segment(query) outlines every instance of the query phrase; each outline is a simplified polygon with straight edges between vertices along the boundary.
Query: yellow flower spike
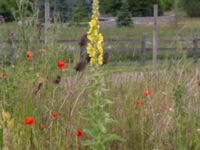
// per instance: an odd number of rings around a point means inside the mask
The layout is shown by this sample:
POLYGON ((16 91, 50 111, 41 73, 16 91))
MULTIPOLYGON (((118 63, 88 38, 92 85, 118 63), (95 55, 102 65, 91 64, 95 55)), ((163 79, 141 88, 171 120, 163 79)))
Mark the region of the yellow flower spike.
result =
POLYGON ((91 58, 90 62, 91 64, 95 64, 95 59, 93 58, 91 58))
POLYGON ((101 66, 103 63, 103 57, 101 55, 98 59, 98 62, 101 66))
POLYGON ((93 27, 97 26, 97 20, 96 19, 92 19, 89 24, 90 24, 91 27, 93 27))
POLYGON ((100 33, 98 36, 98 40, 99 42, 103 42, 103 35, 100 33))
POLYGON ((89 44, 87 46, 87 52, 90 57, 91 57, 90 62, 90 64, 95 64, 97 63, 101 65, 103 64, 103 37, 101 33, 99 33, 99 20, 98 22, 99 14, 99 1, 97 0, 93 0, 93 8, 91 22, 90 20, 89 25, 90 27, 88 33, 87 31, 87 36, 89 40, 89 44))
POLYGON ((11 116, 9 112, 7 112, 3 111, 2 114, 3 121, 5 122, 11 119, 11 116))

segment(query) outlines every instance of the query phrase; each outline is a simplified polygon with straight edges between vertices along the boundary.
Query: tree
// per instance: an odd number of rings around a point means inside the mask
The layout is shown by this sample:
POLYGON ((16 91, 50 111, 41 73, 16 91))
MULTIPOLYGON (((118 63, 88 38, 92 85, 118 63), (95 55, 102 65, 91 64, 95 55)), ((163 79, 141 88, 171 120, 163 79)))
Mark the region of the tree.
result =
POLYGON ((161 0, 144 0, 146 1, 142 0, 128 0, 130 10, 133 16, 153 16, 153 6, 154 4, 158 4, 159 11, 159 15, 162 15, 163 13, 163 8, 161 4, 161 0))
POLYGON ((161 4, 164 10, 164 11, 168 11, 172 9, 173 8, 174 0, 161 0, 161 4))
POLYGON ((198 0, 181 0, 183 7, 187 14, 192 17, 199 17, 200 15, 200 1, 198 0))
POLYGON ((132 18, 130 11, 129 13, 129 9, 128 5, 129 7, 127 0, 124 0, 121 7, 119 12, 118 13, 118 17, 117 22, 118 26, 130 26, 132 23, 132 21, 131 16, 132 18))
POLYGON ((83 20, 87 17, 86 12, 86 10, 84 6, 85 5, 83 5, 79 3, 80 4, 75 5, 72 11, 73 13, 72 14, 72 18, 71 19, 73 23, 78 24, 83 21, 85 21, 83 20))
POLYGON ((118 11, 120 8, 122 4, 122 0, 102 0, 102 2, 100 2, 100 8, 101 8, 103 4, 104 9, 106 14, 109 15, 116 16, 118 11))
POLYGON ((12 21, 14 20, 13 13, 17 8, 17 6, 16 1, 10 0, 0 0, 0 15, 4 16, 6 22, 7 21, 12 21))

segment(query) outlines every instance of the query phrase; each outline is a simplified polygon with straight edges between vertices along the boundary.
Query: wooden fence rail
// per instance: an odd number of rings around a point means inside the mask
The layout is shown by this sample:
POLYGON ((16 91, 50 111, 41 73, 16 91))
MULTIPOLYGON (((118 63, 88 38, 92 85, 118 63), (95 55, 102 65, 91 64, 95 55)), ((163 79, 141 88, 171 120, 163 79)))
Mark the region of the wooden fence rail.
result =
MULTIPOLYGON (((160 38, 159 37, 158 42, 167 42, 171 43, 176 42, 192 42, 194 39, 198 41, 200 40, 200 37, 194 36, 196 37, 190 38, 160 38)), ((126 42, 124 43, 131 42, 138 42, 142 41, 142 38, 111 38, 109 39, 105 39, 106 44, 107 43, 118 42, 126 42)), ((78 43, 79 41, 79 39, 58 39, 57 42, 64 43, 78 43)), ((7 40, 0 40, 0 44, 6 43, 9 41, 7 40)), ((17 40, 13 40, 14 43, 19 43, 23 41, 17 40)), ((147 39, 145 40, 148 41, 152 42, 152 40, 145 37, 144 36, 142 37, 147 39)), ((41 43, 44 43, 44 40, 40 40, 41 43)))
MULTIPOLYGON (((130 48, 124 47, 116 47, 106 48, 106 50, 111 51, 140 51, 141 54, 140 59, 141 63, 144 64, 145 64, 146 58, 146 52, 148 51, 152 51, 153 48, 152 43, 152 39, 147 38, 145 33, 143 33, 141 38, 115 38, 109 39, 105 38, 105 44, 109 44, 112 45, 115 43, 119 44, 120 43, 137 43, 138 47, 128 47, 130 48)), ((181 48, 181 49, 190 51, 192 54, 192 55, 194 62, 197 62, 198 58, 197 51, 200 47, 198 45, 199 40, 200 42, 200 37, 196 35, 192 36, 194 37, 189 37, 167 38, 160 38, 158 39, 158 43, 168 43, 172 46, 162 46, 158 47, 158 51, 175 50, 179 48, 175 46, 171 43, 175 43, 179 42, 183 44, 183 45, 181 48), (187 46, 185 46, 186 44, 187 42, 187 46)), ((13 36, 9 34, 8 35, 8 39, 6 40, 0 40, 0 45, 3 44, 7 44, 11 54, 9 52, 9 55, 14 55, 13 44, 19 44, 23 41, 18 40, 14 40, 13 36)), ((57 42, 60 43, 69 43, 78 44, 79 40, 80 39, 58 39, 57 42)), ((44 40, 40 40, 41 44, 42 43, 46 42, 44 40)), ((0 53, 0 55, 4 55, 2 54, 0 53)))

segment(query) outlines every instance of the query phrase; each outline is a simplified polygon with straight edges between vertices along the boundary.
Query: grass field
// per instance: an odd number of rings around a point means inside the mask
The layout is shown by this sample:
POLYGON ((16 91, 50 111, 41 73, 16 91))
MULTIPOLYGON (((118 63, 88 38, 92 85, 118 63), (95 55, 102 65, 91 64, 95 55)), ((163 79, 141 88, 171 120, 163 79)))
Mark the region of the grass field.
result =
MULTIPOLYGON (((113 124, 109 127, 110 132, 116 133, 126 140, 122 142, 111 142, 107 145, 107 149, 118 149, 122 150, 133 149, 160 149, 165 150, 199 149, 199 114, 199 87, 198 83, 199 77, 199 64, 193 64, 192 61, 181 59, 173 62, 165 61, 159 62, 158 69, 158 73, 155 77, 151 72, 151 63, 149 62, 146 66, 142 66, 138 63, 128 63, 110 64, 101 68, 105 71, 104 76, 106 83, 106 88, 110 90, 104 94, 105 97, 111 100, 114 104, 106 109, 117 122, 113 124), (144 96, 144 90, 149 90, 153 93, 149 96, 144 96), (145 105, 137 105, 137 101, 143 101, 145 105)), ((89 90, 82 85, 87 84, 89 75, 88 69, 82 74, 76 74, 72 69, 72 67, 69 63, 64 71, 59 71, 56 67, 56 55, 50 58, 46 55, 39 58, 33 56, 30 61, 20 57, 18 61, 17 65, 3 68, 1 70, 7 73, 7 78, 1 78, 0 94, 1 104, 4 110, 10 113, 12 118, 14 118, 14 128, 9 128, 5 130, 6 124, 3 125, 4 132, 8 132, 9 136, 6 146, 12 149, 30 149, 34 145, 36 149, 85 149, 81 144, 81 139, 76 139, 74 134, 77 129, 83 130, 85 122, 81 120, 79 112, 87 106, 89 90), (35 124, 30 127, 23 123, 23 119, 28 116, 35 118, 35 124), (62 78, 61 83, 57 85, 52 82, 59 74, 62 78), (52 112, 57 112, 58 118, 54 119, 50 116, 52 112), (37 90, 39 83, 42 83, 42 87, 36 95, 33 93, 37 90), (39 126, 44 125, 44 129, 39 126), (33 143, 30 143, 30 138, 33 143)), ((82 137, 87 139, 87 134, 82 137)))
MULTIPOLYGON (((176 36, 185 37, 192 37, 194 33, 199 33, 200 31, 199 24, 200 26, 200 19, 196 18, 187 18, 183 17, 185 18, 180 18, 178 24, 178 28, 171 24, 160 24, 158 28, 158 36, 161 37, 178 37, 176 36)), ((103 27, 102 26, 101 31, 106 38, 141 38, 141 35, 143 32, 146 33, 147 37, 150 38, 152 37, 152 25, 134 25, 133 27, 109 28, 103 27)), ((60 39, 75 38, 79 39, 81 35, 85 34, 87 32, 88 28, 89 27, 80 27, 68 26, 64 24, 57 24, 56 30, 58 38, 60 39)), ((15 32, 18 36, 19 32, 16 26, 20 26, 16 23, 8 23, 4 24, 1 24, 0 27, 1 34, 0 38, 4 40, 7 36, 7 32, 15 32)))
MULTIPOLYGON (((48 43, 45 45, 37 42, 37 31, 31 27, 23 29, 17 27, 11 23, 0 25, 1 34, 0 39, 5 39, 8 31, 16 32, 16 36, 19 38, 25 37, 28 42, 13 46, 17 50, 15 57, 16 64, 12 65, 5 64, 1 64, 0 69, 0 140, 0 148, 15 150, 21 150, 25 149, 36 150, 87 150, 88 148, 83 141, 87 140, 93 142, 93 137, 86 132, 85 127, 88 125, 87 118, 83 119, 83 111, 90 109, 92 90, 87 86, 91 81, 91 66, 88 66, 83 73, 78 73, 74 71, 73 67, 79 58, 77 51, 69 54, 65 51, 66 47, 54 41, 57 38, 78 38, 87 31, 87 28, 79 27, 65 27, 61 28, 55 27, 49 30, 48 37, 48 43), (60 70, 57 66, 58 59, 64 60, 65 64, 65 70, 60 70), (33 52, 33 56, 27 58, 26 54, 28 50, 33 52), (27 117, 35 119, 33 123, 32 120, 24 121, 27 117), (45 52, 38 51, 42 48, 46 48, 45 52), (83 135, 76 135, 79 130, 83 135), (61 81, 57 80, 60 75, 61 81)), ((135 53, 129 60, 130 53, 124 54, 125 56, 117 57, 107 65, 105 65, 99 68, 101 75, 100 79, 104 81, 104 92, 100 100, 109 99, 113 105, 106 105, 105 110, 113 119, 112 123, 107 126, 107 130, 101 129, 107 133, 115 133, 124 140, 116 140, 106 143, 106 150, 200 150, 200 119, 199 115, 200 107, 200 77, 199 62, 195 63, 189 58, 185 57, 185 52, 180 50, 172 57, 165 59, 169 53, 159 53, 163 59, 158 59, 157 70, 157 74, 152 74, 152 62, 149 58, 145 65, 141 65, 138 59, 135 61, 135 53)), ((176 36, 191 37, 195 33, 199 33, 199 20, 191 20, 187 19, 179 29, 164 25, 159 26, 159 37, 178 37, 176 36)), ((149 39, 152 35, 152 26, 137 25, 129 28, 106 28, 100 29, 106 38, 115 38, 140 37, 142 32, 146 32, 149 39)), ((111 59, 117 55, 121 56, 121 53, 112 53, 111 59)), ((90 115, 96 115, 94 110, 90 115)), ((76 44, 74 48, 79 48, 76 44)), ((3 49, 8 47, 2 46, 3 49)))

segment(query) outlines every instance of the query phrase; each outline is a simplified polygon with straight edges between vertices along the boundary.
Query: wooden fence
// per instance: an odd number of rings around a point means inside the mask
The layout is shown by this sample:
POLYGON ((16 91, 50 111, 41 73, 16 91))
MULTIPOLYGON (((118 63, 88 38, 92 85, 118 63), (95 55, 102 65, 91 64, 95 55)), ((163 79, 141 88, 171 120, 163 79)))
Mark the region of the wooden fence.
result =
MULTIPOLYGON (((146 52, 148 51, 152 51, 153 48, 152 39, 148 39, 145 34, 144 35, 143 33, 141 38, 121 38, 105 39, 105 44, 113 45, 117 43, 117 44, 122 43, 137 43, 138 46, 136 47, 131 47, 127 48, 123 47, 115 47, 111 46, 110 48, 106 48, 107 51, 139 51, 141 55, 140 54, 140 59, 142 64, 145 64, 146 58, 146 52)), ((178 38, 159 38, 158 41, 158 46, 160 42, 161 43, 170 43, 167 45, 172 45, 170 46, 164 46, 158 47, 158 51, 170 51, 178 49, 179 48, 173 45, 177 45, 175 44, 171 44, 179 42, 183 45, 181 48, 181 49, 190 51, 191 52, 194 62, 197 62, 198 57, 197 52, 198 49, 200 49, 200 47, 198 47, 198 41, 200 41, 200 38, 196 35, 195 35, 191 38, 182 38, 184 37, 178 38), (186 45, 188 46, 183 46, 186 45)), ((1 44, 5 44, 7 43, 9 51, 7 54, 8 55, 13 55, 14 53, 13 44, 21 43, 22 41, 17 40, 13 40, 13 36, 9 34, 8 38, 9 39, 0 41, 0 46, 1 44)), ((63 43, 69 44, 69 43, 78 45, 79 39, 60 39, 56 41, 59 43, 65 44, 63 43)), ((43 43, 46 41, 42 40, 39 42, 43 43)), ((4 54, 1 54, 1 50, 0 52, 0 56, 4 54)))

